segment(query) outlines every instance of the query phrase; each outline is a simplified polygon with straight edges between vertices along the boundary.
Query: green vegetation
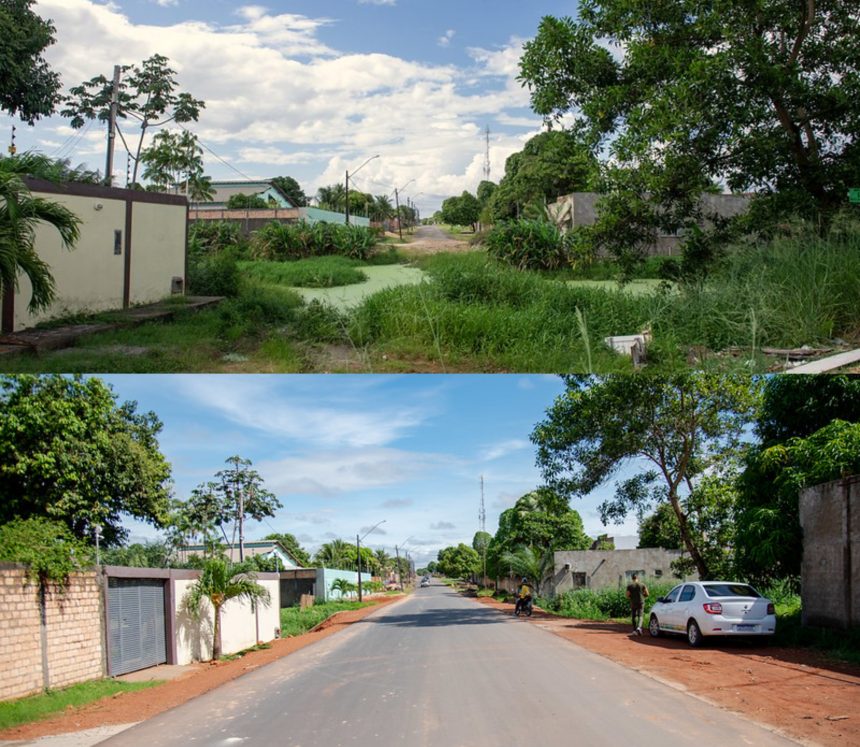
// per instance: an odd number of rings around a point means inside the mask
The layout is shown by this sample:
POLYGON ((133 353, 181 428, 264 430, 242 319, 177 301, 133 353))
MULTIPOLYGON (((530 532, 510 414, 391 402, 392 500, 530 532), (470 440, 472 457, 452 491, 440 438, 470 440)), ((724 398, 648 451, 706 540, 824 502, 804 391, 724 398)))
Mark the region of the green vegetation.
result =
POLYGON ((251 252, 254 258, 280 261, 327 255, 339 255, 361 260, 367 259, 376 243, 376 237, 372 230, 361 226, 321 223, 311 224, 303 221, 295 224, 284 224, 274 221, 252 235, 251 252))
POLYGON ((348 602, 339 601, 315 604, 303 610, 298 607, 280 609, 281 631, 282 637, 291 637, 300 635, 307 632, 336 613, 344 611, 360 609, 372 605, 372 602, 348 602))
POLYGON ((0 702, 0 730, 39 720, 68 709, 83 706, 101 699, 123 693, 145 689, 162 684, 162 681, 153 681, 132 683, 119 681, 114 679, 102 679, 75 685, 59 690, 50 690, 42 694, 30 696, 16 700, 0 702))
POLYGON ((340 256, 330 256, 295 261, 277 263, 260 261, 252 262, 241 262, 238 267, 244 276, 265 284, 283 285, 291 287, 326 288, 349 285, 362 282, 368 278, 359 268, 361 262, 340 256))
MULTIPOLYGON (((541 608, 561 616, 586 620, 608 620, 630 617, 630 603, 626 596, 626 590, 621 588, 595 590, 583 588, 563 593, 550 600, 541 599, 538 603, 541 608)), ((676 583, 649 583, 649 579, 644 579, 650 593, 649 597, 645 600, 645 620, 656 599, 666 594, 674 587, 676 583)))
POLYGON ((489 255, 519 269, 554 270, 570 265, 563 236, 554 223, 538 220, 505 221, 495 225, 485 238, 485 242, 489 255))

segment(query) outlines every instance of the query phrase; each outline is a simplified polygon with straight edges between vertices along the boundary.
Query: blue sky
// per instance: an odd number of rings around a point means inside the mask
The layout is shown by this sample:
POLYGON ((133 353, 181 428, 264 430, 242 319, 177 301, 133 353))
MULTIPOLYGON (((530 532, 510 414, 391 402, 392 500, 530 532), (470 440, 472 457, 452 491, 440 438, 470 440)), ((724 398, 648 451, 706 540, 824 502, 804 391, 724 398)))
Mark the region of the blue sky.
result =
MULTIPOLYGON (((368 156, 381 155, 356 176, 356 188, 384 195, 414 179, 406 193, 425 214, 436 210, 444 197, 475 188, 482 177, 485 147, 481 134, 487 125, 491 130, 491 178, 498 182, 507 157, 541 130, 541 121, 528 108, 528 93, 515 81, 523 42, 535 34, 542 15, 574 15, 575 0, 296 0, 244 5, 222 0, 38 0, 35 12, 55 22, 57 42, 45 55, 67 88, 100 73, 110 75, 114 64, 136 63, 156 53, 166 55, 178 72, 179 87, 208 102, 199 122, 189 126, 208 149, 204 160, 207 173, 215 179, 265 178, 282 174, 296 177, 308 193, 342 179, 346 169, 356 169, 368 156)), ((33 129, 0 114, 3 140, 17 123, 19 149, 33 148, 102 170, 106 135, 97 123, 76 132, 60 117, 40 121, 33 129)), ((115 176, 124 185, 126 158, 118 154, 115 176)))
MULTIPOLYGON (((351 539, 380 521, 386 521, 364 541, 371 547, 391 550, 406 540, 419 564, 434 559, 440 548, 461 542, 470 543, 479 526, 480 479, 483 475, 488 532, 495 533, 499 514, 541 483, 529 434, 564 388, 558 377, 506 375, 371 375, 337 376, 104 375, 121 401, 136 400, 141 411, 153 410, 164 423, 159 445, 172 465, 176 496, 182 498, 225 466, 224 459, 236 454, 251 460, 284 507, 267 523, 251 523, 246 534, 252 540, 274 531, 293 533, 310 550, 334 538, 351 539)), ((595 507, 611 489, 610 485, 585 499, 574 499, 572 507, 579 511, 591 537, 604 532, 595 507)), ((158 532, 146 525, 130 521, 133 539, 154 539, 158 532)), ((623 527, 609 527, 612 535, 635 535, 635 519, 623 527)))

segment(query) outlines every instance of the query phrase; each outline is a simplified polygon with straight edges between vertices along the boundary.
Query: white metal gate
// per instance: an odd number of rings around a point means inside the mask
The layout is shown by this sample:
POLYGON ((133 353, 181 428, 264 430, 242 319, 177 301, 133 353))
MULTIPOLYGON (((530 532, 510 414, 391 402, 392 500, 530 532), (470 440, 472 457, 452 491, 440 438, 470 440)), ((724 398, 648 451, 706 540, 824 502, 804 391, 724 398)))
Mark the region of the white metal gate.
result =
POLYGON ((109 651, 108 672, 112 677, 166 662, 164 596, 164 581, 153 579, 126 579, 110 577, 108 587, 108 625, 109 651))

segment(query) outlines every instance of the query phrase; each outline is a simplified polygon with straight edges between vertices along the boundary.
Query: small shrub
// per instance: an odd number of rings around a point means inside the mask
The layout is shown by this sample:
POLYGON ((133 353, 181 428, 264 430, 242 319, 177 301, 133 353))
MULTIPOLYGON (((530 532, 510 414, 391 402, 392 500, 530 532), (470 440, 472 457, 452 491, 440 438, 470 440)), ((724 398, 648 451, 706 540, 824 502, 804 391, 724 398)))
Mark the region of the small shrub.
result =
POLYGON ((198 255, 209 255, 216 254, 228 248, 234 248, 241 255, 247 248, 247 239, 243 234, 239 224, 231 221, 194 221, 189 224, 189 256, 193 258, 198 255))
POLYGON ((520 269, 552 270, 566 266, 569 262, 564 240, 558 228, 552 223, 539 220, 520 220, 500 223, 493 227, 486 236, 485 243, 490 255, 497 259, 520 269))
POLYGON ((190 258, 188 270, 187 287, 189 293, 194 295, 235 297, 239 294, 240 282, 240 274, 235 251, 227 249, 213 255, 190 258))
POLYGON ((273 221, 255 233, 252 242, 252 253, 256 258, 280 261, 300 259, 314 256, 339 255, 365 261, 376 244, 376 237, 371 229, 360 226, 322 223, 310 224, 304 221, 293 224, 285 224, 273 221))
POLYGON ((339 342, 344 341, 348 324, 347 317, 334 307, 323 303, 317 300, 313 300, 295 317, 294 332, 299 339, 317 342, 339 342))

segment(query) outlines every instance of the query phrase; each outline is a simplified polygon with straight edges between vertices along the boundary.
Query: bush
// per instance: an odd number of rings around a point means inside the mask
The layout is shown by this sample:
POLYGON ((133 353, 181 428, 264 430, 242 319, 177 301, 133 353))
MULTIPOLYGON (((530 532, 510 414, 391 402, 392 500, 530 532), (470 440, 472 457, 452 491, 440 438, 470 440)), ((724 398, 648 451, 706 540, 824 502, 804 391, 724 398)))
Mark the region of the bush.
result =
POLYGON ((361 226, 322 223, 310 224, 304 221, 293 224, 284 224, 274 221, 255 233, 252 240, 252 253, 256 258, 280 261, 300 259, 314 256, 339 255, 365 261, 376 244, 376 238, 372 230, 361 226))
POLYGON ((189 257, 187 289, 190 294, 208 296, 224 296, 230 298, 235 297, 239 294, 240 284, 240 273, 237 261, 235 250, 226 249, 210 256, 197 256, 193 258, 189 257))
POLYGON ((356 284, 365 281, 368 276, 356 267, 360 262, 344 257, 332 256, 298 260, 291 262, 242 262, 241 269, 245 276, 265 283, 285 285, 290 287, 327 288, 356 284))
POLYGON ((204 254, 216 254, 228 248, 236 249, 240 255, 247 249, 247 239, 243 234, 239 224, 231 221, 195 221, 189 224, 189 258, 204 254))
POLYGON ((484 241, 490 255, 497 259, 520 269, 552 270, 567 266, 568 258, 565 242, 560 231, 553 223, 537 220, 520 220, 499 223, 488 232, 484 241))
POLYGON ((293 327, 295 335, 300 339, 316 342, 327 342, 334 343, 344 341, 348 324, 346 316, 332 306, 313 300, 297 315, 293 327))
MULTIPOLYGON (((611 618, 624 618, 630 616, 630 603, 626 596, 626 588, 592 590, 583 588, 563 593, 541 605, 546 609, 565 617, 592 620, 607 620, 611 618)), ((645 614, 647 615, 656 600, 670 591, 674 584, 659 583, 647 586, 651 595, 645 600, 645 614)))

